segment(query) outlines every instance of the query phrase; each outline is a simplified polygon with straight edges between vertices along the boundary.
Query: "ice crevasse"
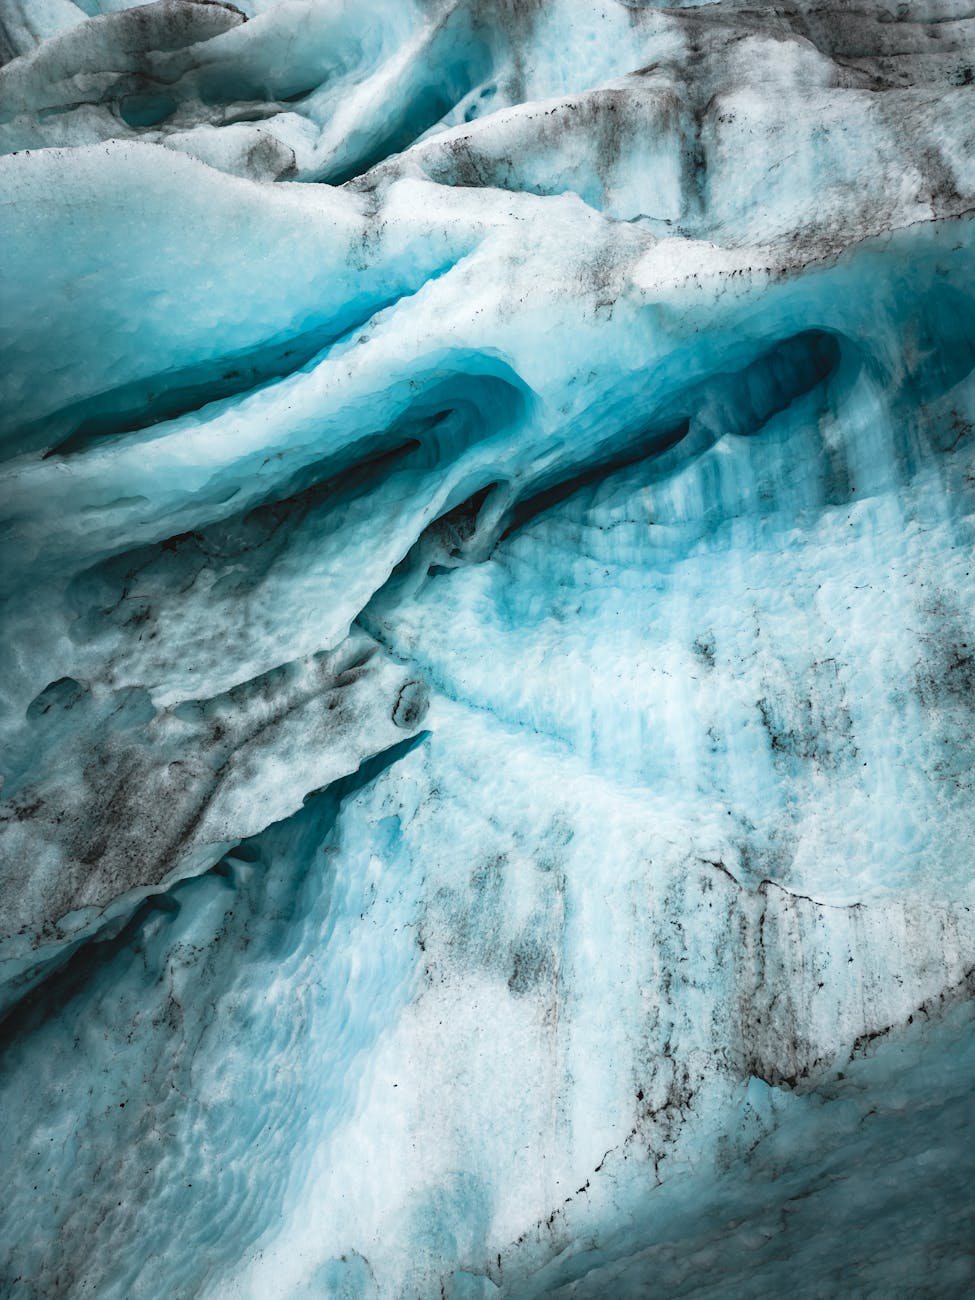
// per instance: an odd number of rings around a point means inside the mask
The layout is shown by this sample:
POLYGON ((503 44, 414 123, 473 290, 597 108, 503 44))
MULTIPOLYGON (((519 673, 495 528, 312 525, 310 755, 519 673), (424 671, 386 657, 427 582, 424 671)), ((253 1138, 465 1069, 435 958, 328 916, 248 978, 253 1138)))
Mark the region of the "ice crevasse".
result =
POLYGON ((18 1299, 420 1300, 967 1296, 975 1289, 975 579, 975 9, 960 0, 646 4, 633 0, 157 0, 0 0, 0 1168, 0 1294, 18 1299))

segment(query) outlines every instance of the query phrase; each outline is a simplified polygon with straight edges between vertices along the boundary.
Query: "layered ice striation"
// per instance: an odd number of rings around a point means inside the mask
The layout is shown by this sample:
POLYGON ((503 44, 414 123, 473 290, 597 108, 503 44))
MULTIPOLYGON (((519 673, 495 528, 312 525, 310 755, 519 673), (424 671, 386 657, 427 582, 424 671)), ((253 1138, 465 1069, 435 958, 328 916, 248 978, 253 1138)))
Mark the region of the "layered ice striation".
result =
POLYGON ((619 0, 206 0, 0 0, 0 598, 0 1010, 0 1291, 4 1296, 285 1300, 969 1295, 975 1287, 975 883, 975 436, 975 11, 961 1, 646 4, 619 0))

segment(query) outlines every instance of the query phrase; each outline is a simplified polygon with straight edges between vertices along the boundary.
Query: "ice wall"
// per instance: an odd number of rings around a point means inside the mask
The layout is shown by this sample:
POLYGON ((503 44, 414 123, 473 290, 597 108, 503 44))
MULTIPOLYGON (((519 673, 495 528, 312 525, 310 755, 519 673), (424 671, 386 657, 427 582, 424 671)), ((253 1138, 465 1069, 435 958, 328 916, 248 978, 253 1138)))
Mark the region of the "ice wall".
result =
POLYGON ((251 3, 0 0, 0 632, 0 1106, 6 1191, 0 1211, 0 1292, 14 1296, 331 1298, 964 1295, 974 1286, 974 774, 975 18, 964 5, 653 5, 615 0, 255 0, 251 3))

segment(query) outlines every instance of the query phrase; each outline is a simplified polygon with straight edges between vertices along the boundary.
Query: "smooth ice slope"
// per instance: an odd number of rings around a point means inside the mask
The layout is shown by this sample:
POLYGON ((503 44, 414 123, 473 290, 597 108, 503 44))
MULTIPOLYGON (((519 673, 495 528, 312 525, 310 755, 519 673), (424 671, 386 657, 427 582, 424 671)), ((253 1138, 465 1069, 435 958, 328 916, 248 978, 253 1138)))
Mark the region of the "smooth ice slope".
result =
POLYGON ((975 20, 961 2, 910 7, 457 0, 106 3, 0 0, 0 590, 5 671, 0 676, 0 1105, 7 1190, 0 1213, 0 1291, 11 1296, 416 1298, 968 1294, 975 1283, 971 992, 975 969, 973 649, 975 20))

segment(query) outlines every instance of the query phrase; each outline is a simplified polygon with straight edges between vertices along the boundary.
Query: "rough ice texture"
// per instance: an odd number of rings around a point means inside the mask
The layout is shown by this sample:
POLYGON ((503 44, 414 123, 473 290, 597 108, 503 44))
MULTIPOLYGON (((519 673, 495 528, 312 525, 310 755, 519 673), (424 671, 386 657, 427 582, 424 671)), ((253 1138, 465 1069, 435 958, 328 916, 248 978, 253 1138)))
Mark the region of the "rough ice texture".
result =
POLYGON ((962 2, 645 5, 634 0, 253 0, 249 3, 0 0, 0 589, 4 672, 0 676, 0 1293, 14 1297, 480 1300, 490 1297, 966 1296, 975 1288, 975 886, 975 436, 975 12, 962 2))

